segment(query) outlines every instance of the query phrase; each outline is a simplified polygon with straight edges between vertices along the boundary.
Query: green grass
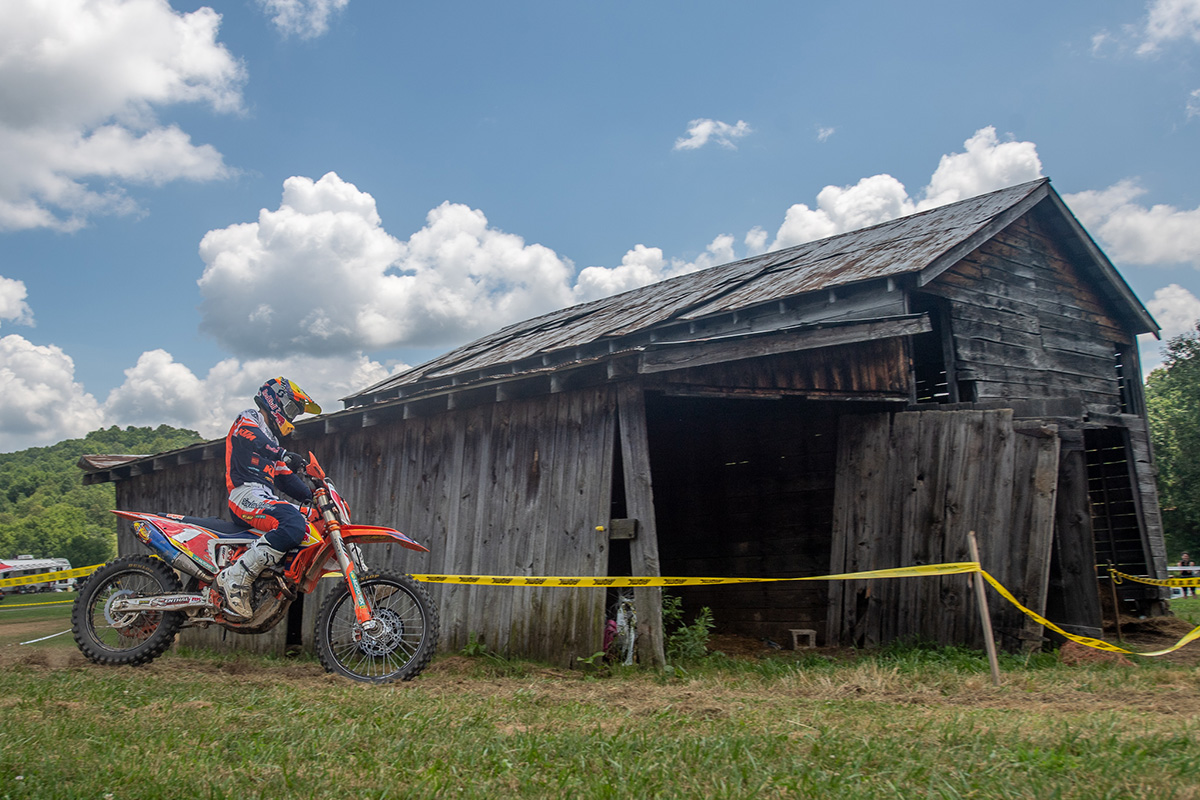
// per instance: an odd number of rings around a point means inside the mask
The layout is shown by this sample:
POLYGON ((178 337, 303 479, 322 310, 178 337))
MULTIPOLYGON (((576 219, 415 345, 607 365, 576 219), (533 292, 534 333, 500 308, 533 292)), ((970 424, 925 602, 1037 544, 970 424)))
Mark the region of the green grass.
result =
MULTIPOLYGON (((6 648, 22 642, 40 638, 61 632, 70 628, 71 608, 76 595, 72 593, 40 593, 34 594, 6 596, 0 607, 0 648, 6 648)), ((76 647, 73 638, 68 634, 26 646, 39 647, 76 647)))
POLYGON ((1177 616, 1193 625, 1200 625, 1200 596, 1189 596, 1170 600, 1169 604, 1172 613, 1177 616))
MULTIPOLYGON (((0 667, 0 798, 464 797, 701 798, 796 797, 845 798, 1198 798, 1195 764, 1200 763, 1200 673, 1140 658, 1136 667, 1064 667, 1050 655, 1003 658, 1003 686, 992 688, 985 656, 962 648, 898 646, 848 659, 786 652, 762 659, 714 658, 687 664, 669 677, 628 669, 588 673, 487 656, 443 656, 414 683, 369 687, 326 675, 312 659, 289 660, 173 651, 147 667, 124 669, 89 665, 69 648, 43 649, 7 646, 0 667)), ((63 619, 42 619, 51 629, 63 619)))

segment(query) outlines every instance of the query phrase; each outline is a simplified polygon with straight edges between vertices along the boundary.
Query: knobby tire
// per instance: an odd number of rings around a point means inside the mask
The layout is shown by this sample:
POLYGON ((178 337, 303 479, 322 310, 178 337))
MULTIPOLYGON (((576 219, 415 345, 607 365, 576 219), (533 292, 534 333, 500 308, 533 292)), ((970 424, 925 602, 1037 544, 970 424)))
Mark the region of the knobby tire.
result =
POLYGON ((411 680, 425 668, 435 653, 439 634, 438 611, 424 587, 408 575, 390 571, 381 571, 360 577, 359 583, 384 632, 375 638, 362 633, 355 617, 353 600, 344 581, 325 599, 318 614, 315 639, 319 658, 326 670, 358 681, 380 683, 411 680))
POLYGON ((180 592, 182 587, 177 574, 161 560, 145 555, 136 555, 114 559, 91 575, 79 592, 72 610, 72 630, 76 642, 85 657, 98 664, 134 666, 147 663, 161 655, 173 644, 175 636, 187 616, 183 611, 144 612, 115 614, 106 607, 115 596, 142 597, 180 592))

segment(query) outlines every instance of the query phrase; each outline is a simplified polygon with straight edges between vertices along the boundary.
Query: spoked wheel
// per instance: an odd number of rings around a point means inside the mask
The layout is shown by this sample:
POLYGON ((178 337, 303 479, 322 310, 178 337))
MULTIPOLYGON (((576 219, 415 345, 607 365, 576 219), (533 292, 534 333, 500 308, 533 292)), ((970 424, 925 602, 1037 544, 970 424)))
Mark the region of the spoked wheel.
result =
POLYGON ((178 611, 159 611, 122 612, 114 611, 112 605, 117 599, 127 597, 144 597, 181 591, 181 585, 176 573, 163 562, 148 556, 138 555, 115 559, 93 573, 79 592, 72 609, 72 628, 75 640, 85 656, 96 663, 115 665, 139 665, 153 660, 169 648, 186 615, 178 611))
POLYGON ((409 576, 391 572, 379 572, 359 579, 360 585, 374 614, 375 627, 366 631, 356 618, 353 600, 344 582, 325 600, 318 615, 316 637, 318 655, 325 668, 355 680, 374 683, 383 683, 414 678, 424 669, 434 654, 438 639, 438 617, 436 609, 423 586, 409 576))

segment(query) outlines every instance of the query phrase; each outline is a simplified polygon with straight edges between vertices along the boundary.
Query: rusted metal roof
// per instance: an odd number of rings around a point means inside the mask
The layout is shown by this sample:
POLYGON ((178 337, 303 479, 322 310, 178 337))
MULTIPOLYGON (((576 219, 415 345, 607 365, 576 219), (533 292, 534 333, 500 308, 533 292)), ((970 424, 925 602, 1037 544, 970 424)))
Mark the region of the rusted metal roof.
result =
MULTIPOLYGON (((870 227, 718 266, 587 303, 572 306, 511 325, 344 399, 349 407, 391 394, 408 384, 493 369, 549 353, 561 352, 654 329, 663 325, 698 320, 803 295, 869 281, 927 272, 926 280, 977 247, 1017 217, 1053 194, 1058 209, 1070 216, 1044 178, 870 227)), ((1110 282, 1119 282, 1118 294, 1153 326, 1153 321, 1103 255, 1092 245, 1091 258, 1104 260, 1099 266, 1110 282)), ((1091 241, 1072 216, 1075 231, 1091 241)))
POLYGON ((148 455, 120 455, 88 454, 80 457, 77 463, 78 467, 87 472, 94 472, 112 469, 141 459, 148 458, 148 455))

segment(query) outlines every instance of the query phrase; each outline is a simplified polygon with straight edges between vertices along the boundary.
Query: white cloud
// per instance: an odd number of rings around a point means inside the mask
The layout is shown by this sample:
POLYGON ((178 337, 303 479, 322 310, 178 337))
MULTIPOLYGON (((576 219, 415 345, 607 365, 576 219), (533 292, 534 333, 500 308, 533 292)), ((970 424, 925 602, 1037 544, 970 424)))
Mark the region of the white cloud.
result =
POLYGON ((986 127, 979 130, 964 143, 965 152, 944 155, 919 199, 911 198, 902 183, 890 175, 881 174, 863 178, 850 187, 827 186, 819 192, 815 209, 803 203, 792 205, 769 248, 773 250, 795 245, 876 224, 1040 177, 1041 163, 1034 144, 1029 142, 999 142, 994 128, 986 127))
POLYGON ((340 410, 338 399, 408 368, 407 364, 382 365, 359 352, 348 357, 326 358, 296 356, 282 359, 224 360, 213 366, 202 379, 164 350, 143 352, 135 367, 125 370, 125 382, 110 393, 103 407, 105 417, 121 425, 156 425, 164 423, 196 430, 209 439, 225 435, 236 413, 253 406, 253 396, 266 380, 281 375, 293 380, 315 399, 326 413, 340 410))
POLYGON ((6 278, 0 275, 0 321, 6 320, 25 325, 33 325, 33 317, 32 310, 26 301, 27 291, 24 283, 18 280, 6 278))
POLYGON ((0 337, 0 396, 5 399, 0 405, 0 453, 54 443, 62 439, 76 437, 102 426, 103 414, 94 397, 86 393, 81 384, 74 381, 74 361, 56 346, 37 346, 17 334, 0 337))
POLYGON ((637 245, 626 253, 620 266, 613 268, 593 266, 580 271, 573 293, 578 301, 593 300, 713 266, 735 260, 732 235, 723 234, 716 237, 696 260, 691 262, 680 259, 667 259, 660 248, 637 245))
POLYGON ((1170 284, 1169 286, 1156 290, 1153 298, 1146 303, 1147 308, 1155 318, 1161 327, 1161 336, 1164 341, 1193 330, 1200 319, 1200 300, 1188 290, 1176 284, 1170 284))
POLYGON ((817 137, 818 141, 823 143, 833 136, 836 131, 835 127, 827 127, 819 126, 817 130, 817 137))
POLYGON ((179 14, 164 0, 6 0, 4 25, 0 27, 0 229, 50 228, 68 231, 83 226, 91 215, 133 212, 137 206, 127 195, 126 184, 157 184, 178 179, 210 180, 230 173, 220 154, 210 146, 193 144, 186 131, 158 122, 154 109, 177 103, 202 103, 221 113, 240 110, 244 68, 216 40, 221 16, 207 7, 179 14))
POLYGON ((206 266, 200 281, 202 326, 232 353, 257 357, 301 353, 324 355, 402 346, 457 343, 507 324, 572 303, 572 265, 541 244, 526 244, 521 237, 491 228, 483 212, 447 202, 429 212, 425 226, 403 242, 384 231, 372 197, 331 172, 317 181, 302 177, 288 178, 278 210, 261 210, 258 221, 208 232, 199 249, 206 266))
POLYGON ((258 0, 259 5, 269 14, 272 22, 284 35, 293 35, 304 40, 318 37, 327 31, 330 17, 348 5, 350 0, 258 0))
POLYGON ((1200 209, 1181 210, 1169 205, 1159 204, 1147 207, 1134 201, 1146 192, 1130 178, 1103 190, 1092 190, 1066 195, 1064 199, 1087 229, 1099 239, 1107 254, 1116 262, 1134 265, 1167 264, 1189 264, 1200 269, 1200 209))
POLYGON ((1161 327, 1160 340, 1148 335, 1139 336, 1139 342, 1143 375, 1162 365, 1165 344, 1171 339, 1181 334, 1193 331, 1200 320, 1200 300, 1188 290, 1175 283, 1155 291, 1154 297, 1147 302, 1146 306, 1161 327))
POLYGON ((1196 116, 1200 116, 1200 89, 1191 91, 1186 106, 1186 112, 1189 119, 1196 116))
POLYGON ((1164 43, 1182 39, 1200 43, 1200 0, 1154 0, 1150 5, 1144 28, 1141 32, 1142 41, 1138 49, 1139 54, 1145 55, 1157 52, 1164 43))
POLYGON ((1042 177, 1042 165, 1033 142, 999 142, 994 127, 989 126, 979 130, 963 144, 966 152, 944 155, 916 207, 922 211, 1042 177))
POLYGON ((680 137, 674 144, 673 150, 691 150, 698 149, 706 145, 710 140, 727 149, 736 149, 735 140, 743 137, 753 132, 751 127, 745 122, 740 120, 735 124, 709 119, 693 119, 689 124, 686 137, 680 137))

